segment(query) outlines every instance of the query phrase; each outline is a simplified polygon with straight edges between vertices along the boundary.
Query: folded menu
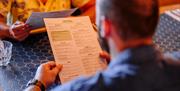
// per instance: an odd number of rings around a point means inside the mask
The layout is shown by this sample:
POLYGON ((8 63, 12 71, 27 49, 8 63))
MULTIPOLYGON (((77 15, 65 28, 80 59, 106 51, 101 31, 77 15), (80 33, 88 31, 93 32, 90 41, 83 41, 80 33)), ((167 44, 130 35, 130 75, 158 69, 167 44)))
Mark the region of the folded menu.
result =
POLYGON ((60 11, 46 12, 33 12, 29 18, 27 19, 26 24, 28 24, 30 26, 30 30, 32 30, 40 28, 45 27, 44 20, 42 19, 47 18, 59 18, 71 16, 71 14, 75 12, 77 9, 78 8, 75 8, 73 9, 64 10, 60 11))
POLYGON ((106 66, 105 62, 99 58, 99 52, 102 51, 97 38, 97 34, 94 30, 90 21, 89 17, 85 16, 84 17, 80 17, 62 18, 46 18, 44 19, 46 27, 50 42, 53 52, 56 62, 60 64, 63 64, 63 68, 60 74, 59 74, 61 82, 62 83, 64 83, 73 79, 80 76, 85 75, 89 76, 95 74, 96 72, 101 70, 105 68, 106 66))

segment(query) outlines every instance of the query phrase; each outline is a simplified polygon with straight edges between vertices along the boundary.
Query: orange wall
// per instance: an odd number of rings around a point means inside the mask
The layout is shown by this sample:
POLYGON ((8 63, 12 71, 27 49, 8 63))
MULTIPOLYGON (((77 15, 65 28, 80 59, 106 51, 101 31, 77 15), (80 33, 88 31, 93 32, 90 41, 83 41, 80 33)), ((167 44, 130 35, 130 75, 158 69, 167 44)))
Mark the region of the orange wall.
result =
POLYGON ((159 0, 160 7, 161 6, 163 6, 175 4, 180 4, 180 0, 159 0))

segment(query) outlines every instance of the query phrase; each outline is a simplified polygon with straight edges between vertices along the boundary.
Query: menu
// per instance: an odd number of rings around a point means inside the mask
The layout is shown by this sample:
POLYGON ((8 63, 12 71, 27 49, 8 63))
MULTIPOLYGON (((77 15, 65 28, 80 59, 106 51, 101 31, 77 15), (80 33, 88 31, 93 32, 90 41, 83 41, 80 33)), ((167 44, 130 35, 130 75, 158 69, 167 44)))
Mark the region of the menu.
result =
POLYGON ((102 60, 99 57, 99 52, 102 51, 97 38, 97 34, 94 30, 91 23, 90 19, 87 15, 82 17, 78 17, 62 18, 46 18, 44 19, 49 38, 50 42, 52 48, 56 63, 63 64, 63 68, 61 72, 59 73, 60 79, 62 84, 73 79, 83 75, 88 76, 95 74, 98 71, 102 70, 106 67, 106 63, 102 60))
POLYGON ((26 24, 28 24, 30 26, 30 30, 41 28, 45 26, 43 19, 46 18, 59 18, 71 16, 71 14, 75 12, 77 9, 78 8, 74 8, 74 9, 63 10, 59 11, 45 12, 32 12, 31 16, 27 19, 26 24))

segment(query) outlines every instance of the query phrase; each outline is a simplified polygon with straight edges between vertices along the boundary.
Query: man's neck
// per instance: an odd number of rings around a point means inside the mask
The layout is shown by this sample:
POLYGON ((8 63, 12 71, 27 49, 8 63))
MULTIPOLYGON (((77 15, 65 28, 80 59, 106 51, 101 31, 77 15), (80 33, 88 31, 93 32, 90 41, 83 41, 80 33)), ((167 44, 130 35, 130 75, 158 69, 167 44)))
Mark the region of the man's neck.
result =
POLYGON ((153 44, 153 40, 152 37, 148 37, 150 38, 137 39, 129 40, 125 42, 124 41, 124 45, 119 47, 120 48, 118 48, 120 52, 126 49, 130 48, 134 48, 138 47, 142 45, 152 45, 153 44))

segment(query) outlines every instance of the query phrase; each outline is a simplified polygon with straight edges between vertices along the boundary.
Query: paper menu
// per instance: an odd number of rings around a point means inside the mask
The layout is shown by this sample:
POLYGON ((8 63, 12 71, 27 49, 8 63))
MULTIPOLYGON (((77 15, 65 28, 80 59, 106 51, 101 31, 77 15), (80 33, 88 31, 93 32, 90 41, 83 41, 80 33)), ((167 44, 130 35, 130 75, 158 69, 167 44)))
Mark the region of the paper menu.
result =
POLYGON ((99 70, 101 70, 106 66, 103 62, 99 57, 99 52, 102 51, 98 41, 97 38, 97 34, 94 30, 91 24, 89 17, 85 16, 83 17, 63 18, 46 18, 44 19, 49 38, 50 42, 53 52, 55 59, 57 63, 63 64, 63 68, 60 74, 59 73, 62 84, 77 77, 83 75, 91 75, 95 73, 99 70))

